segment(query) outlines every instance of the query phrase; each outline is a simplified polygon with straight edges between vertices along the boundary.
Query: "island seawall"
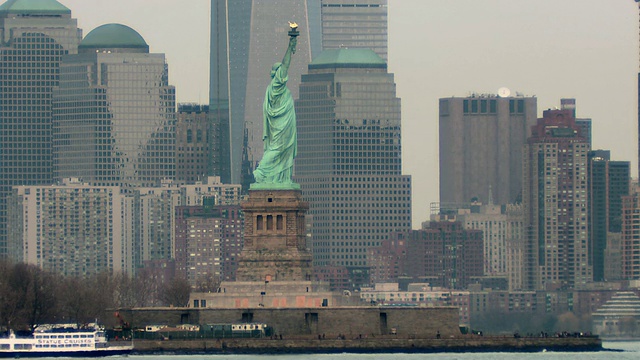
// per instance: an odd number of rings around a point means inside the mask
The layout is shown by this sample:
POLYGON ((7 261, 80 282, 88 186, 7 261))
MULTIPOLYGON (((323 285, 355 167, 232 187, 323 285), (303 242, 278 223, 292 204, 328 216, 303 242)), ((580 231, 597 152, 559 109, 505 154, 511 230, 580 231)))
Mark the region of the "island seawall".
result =
POLYGON ((391 338, 387 337, 355 339, 282 339, 209 339, 187 340, 168 340, 164 341, 144 340, 134 342, 134 353, 142 354, 181 353, 186 354, 209 353, 229 353, 233 354, 248 353, 256 354, 279 353, 394 353, 466 352, 528 352, 551 351, 598 351, 602 350, 601 340, 596 337, 566 338, 517 338, 509 337, 468 335, 450 339, 427 339, 391 338))

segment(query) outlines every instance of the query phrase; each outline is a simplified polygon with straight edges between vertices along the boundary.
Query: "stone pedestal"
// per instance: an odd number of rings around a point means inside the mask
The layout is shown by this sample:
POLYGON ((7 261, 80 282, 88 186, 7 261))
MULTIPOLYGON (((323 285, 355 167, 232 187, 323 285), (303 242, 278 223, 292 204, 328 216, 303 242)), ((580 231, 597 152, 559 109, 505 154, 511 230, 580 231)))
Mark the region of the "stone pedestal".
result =
POLYGON ((235 281, 245 282, 298 281, 311 281, 312 269, 312 256, 306 245, 305 214, 309 207, 307 202, 302 201, 301 190, 250 190, 248 199, 241 204, 244 214, 244 247, 238 259, 238 267, 235 281))

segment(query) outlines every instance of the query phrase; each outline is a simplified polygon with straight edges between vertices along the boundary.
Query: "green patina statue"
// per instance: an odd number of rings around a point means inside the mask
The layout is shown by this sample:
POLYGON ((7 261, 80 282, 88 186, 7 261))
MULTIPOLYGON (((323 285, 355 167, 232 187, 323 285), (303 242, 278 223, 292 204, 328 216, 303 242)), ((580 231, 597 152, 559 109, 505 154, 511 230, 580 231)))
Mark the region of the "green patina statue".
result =
POLYGON ((263 108, 264 127, 263 131, 264 151, 263 157, 254 173, 255 181, 250 188, 255 190, 266 189, 300 189, 300 186, 292 181, 294 159, 297 152, 297 143, 296 120, 293 97, 287 87, 288 73, 292 55, 296 50, 298 32, 296 23, 290 23, 291 31, 287 34, 290 36, 288 48, 281 63, 274 63, 271 72, 271 81, 266 90, 263 108))

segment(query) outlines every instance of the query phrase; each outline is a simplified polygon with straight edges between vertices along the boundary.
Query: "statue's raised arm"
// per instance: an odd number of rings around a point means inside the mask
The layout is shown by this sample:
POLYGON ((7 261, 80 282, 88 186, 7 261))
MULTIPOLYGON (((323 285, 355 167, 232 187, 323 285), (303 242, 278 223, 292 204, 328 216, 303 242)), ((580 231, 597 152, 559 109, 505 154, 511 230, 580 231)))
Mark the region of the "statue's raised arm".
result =
POLYGON ((298 31, 298 24, 290 22, 289 41, 288 47, 281 63, 275 63, 271 70, 271 80, 266 90, 263 108, 264 126, 263 132, 264 152, 262 159, 254 173, 255 183, 251 185, 251 189, 299 189, 299 185, 292 182, 293 165, 297 150, 296 118, 293 98, 287 86, 288 74, 292 56, 296 51, 298 31))

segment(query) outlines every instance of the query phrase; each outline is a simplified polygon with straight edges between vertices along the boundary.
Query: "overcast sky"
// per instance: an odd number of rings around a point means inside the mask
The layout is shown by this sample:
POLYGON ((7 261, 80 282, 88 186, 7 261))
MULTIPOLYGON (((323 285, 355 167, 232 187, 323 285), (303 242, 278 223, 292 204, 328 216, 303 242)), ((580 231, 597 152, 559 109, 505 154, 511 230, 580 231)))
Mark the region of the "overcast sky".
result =
MULTIPOLYGON (((472 93, 496 93, 500 87, 538 98, 538 112, 559 106, 560 98, 577 98, 577 117, 593 118, 593 148, 611 149, 613 160, 631 160, 633 175, 637 174, 637 139, 638 5, 632 0, 389 0, 389 71, 395 74, 398 96, 402 99, 403 119, 403 172, 413 176, 413 228, 429 217, 429 203, 438 201, 438 99, 442 97, 466 96, 472 93)), ((170 83, 176 86, 178 102, 206 102, 208 98, 208 76, 210 0, 58 0, 71 9, 85 35, 99 25, 116 22, 131 26, 145 38, 152 52, 166 53, 170 71, 170 83)))

